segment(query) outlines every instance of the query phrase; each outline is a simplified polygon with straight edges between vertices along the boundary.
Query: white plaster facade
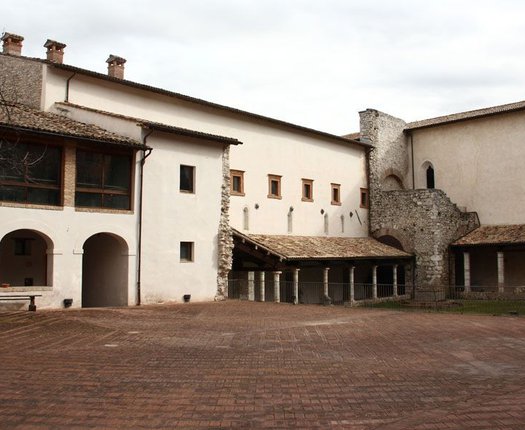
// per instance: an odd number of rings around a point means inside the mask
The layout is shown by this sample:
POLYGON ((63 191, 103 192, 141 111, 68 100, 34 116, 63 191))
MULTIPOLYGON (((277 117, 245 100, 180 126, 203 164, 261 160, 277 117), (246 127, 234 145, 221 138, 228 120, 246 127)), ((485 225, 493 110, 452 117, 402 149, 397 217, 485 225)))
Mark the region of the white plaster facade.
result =
POLYGON ((83 255, 87 239, 98 234, 105 234, 98 243, 100 256, 110 253, 110 238, 118 238, 126 264, 115 266, 100 264, 100 270, 114 272, 98 282, 107 286, 117 283, 117 273, 125 272, 124 290, 114 297, 115 303, 133 305, 139 301, 146 303, 182 300, 183 295, 191 294, 192 300, 212 300, 216 297, 219 260, 218 236, 224 204, 224 154, 228 143, 210 140, 198 133, 236 139, 244 144, 230 147, 230 168, 245 171, 245 195, 231 197, 229 213, 232 227, 243 231, 245 208, 249 209, 249 233, 345 236, 367 236, 368 209, 360 206, 360 190, 367 187, 366 147, 338 137, 274 120, 146 87, 140 87, 78 69, 66 68, 21 57, 19 68, 26 61, 33 68, 41 67, 41 109, 59 114, 81 122, 97 125, 112 132, 147 143, 152 150, 145 163, 143 173, 142 252, 139 253, 139 228, 140 162, 145 153, 138 150, 135 160, 132 211, 86 211, 67 206, 39 209, 7 204, 0 208, 0 237, 19 229, 34 230, 47 238, 48 269, 46 286, 12 286, 9 291, 35 291, 44 295, 37 303, 39 307, 62 307, 63 299, 72 298, 74 308, 82 305, 83 283, 97 285, 97 275, 83 273, 83 261, 91 261, 83 255), (195 189, 192 194, 179 191, 179 165, 193 166, 195 170, 195 189), (268 174, 282 175, 281 199, 268 199, 268 174), (190 130, 190 136, 146 128, 142 120, 190 130), (301 200, 302 178, 313 180, 313 201, 307 202, 301 200), (193 242, 193 262, 180 261, 180 242, 193 242), (333 183, 340 185, 340 205, 331 203, 333 183))

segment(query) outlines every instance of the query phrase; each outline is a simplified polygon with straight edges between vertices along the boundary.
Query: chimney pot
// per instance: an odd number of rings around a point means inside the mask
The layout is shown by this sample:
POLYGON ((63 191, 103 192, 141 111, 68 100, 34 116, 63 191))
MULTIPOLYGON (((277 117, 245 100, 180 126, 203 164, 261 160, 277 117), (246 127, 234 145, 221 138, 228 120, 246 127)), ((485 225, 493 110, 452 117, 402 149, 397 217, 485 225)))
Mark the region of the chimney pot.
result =
POLYGON ((111 54, 106 61, 108 64, 108 76, 120 79, 124 79, 124 64, 126 63, 126 59, 111 54))
POLYGON ((49 39, 48 39, 44 45, 47 49, 47 60, 59 64, 63 64, 64 48, 68 45, 49 39))
POLYGON ((12 33, 4 32, 1 38, 3 42, 3 53, 6 54, 20 56, 21 54, 23 37, 12 33))

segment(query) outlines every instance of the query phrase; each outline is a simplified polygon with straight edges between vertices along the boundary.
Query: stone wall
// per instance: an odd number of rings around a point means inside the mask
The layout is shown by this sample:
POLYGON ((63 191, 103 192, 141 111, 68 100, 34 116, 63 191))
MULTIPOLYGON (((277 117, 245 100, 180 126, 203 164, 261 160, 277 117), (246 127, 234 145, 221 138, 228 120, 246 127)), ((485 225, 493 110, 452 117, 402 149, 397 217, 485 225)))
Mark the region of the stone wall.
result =
POLYGON ((448 248, 450 243, 478 226, 478 221, 475 213, 462 212, 450 200, 443 191, 434 189, 425 190, 379 191, 374 201, 374 209, 371 213, 370 223, 371 227, 371 234, 375 237, 389 235, 394 237, 400 241, 407 252, 414 252, 416 260, 415 284, 419 288, 424 289, 429 287, 444 286, 449 285, 449 261, 448 248))
POLYGON ((221 211, 218 236, 218 261, 217 290, 215 300, 223 300, 227 297, 228 279, 228 274, 232 267, 233 239, 229 220, 230 198, 230 160, 229 162, 230 147, 226 144, 222 158, 222 169, 223 181, 221 191, 221 211))
POLYGON ((0 96, 7 102, 12 102, 21 103, 37 109, 41 108, 43 73, 43 64, 38 62, 10 55, 0 54, 0 96))
POLYGON ((370 143, 374 146, 369 155, 370 233, 375 237, 392 236, 402 244, 404 250, 415 254, 415 280, 416 290, 449 285, 450 274, 448 248, 450 243, 478 226, 479 222, 476 213, 462 213, 443 191, 434 189, 411 190, 412 184, 409 174, 410 151, 408 141, 403 131, 406 125, 405 121, 371 109, 361 112, 361 139, 370 143), (399 178, 402 190, 392 190, 392 177, 399 178))

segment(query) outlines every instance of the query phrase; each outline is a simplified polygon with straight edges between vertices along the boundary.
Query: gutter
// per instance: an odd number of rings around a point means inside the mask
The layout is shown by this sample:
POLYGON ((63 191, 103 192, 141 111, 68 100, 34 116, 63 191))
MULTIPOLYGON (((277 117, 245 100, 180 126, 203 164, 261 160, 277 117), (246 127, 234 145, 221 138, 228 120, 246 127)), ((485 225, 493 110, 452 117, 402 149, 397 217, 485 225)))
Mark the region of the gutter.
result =
POLYGON ((152 148, 147 147, 146 143, 147 139, 153 132, 151 129, 143 138, 143 144, 146 149, 143 150, 143 155, 140 161, 140 184, 139 189, 140 193, 139 198, 139 211, 138 228, 137 261, 137 296, 136 305, 139 306, 141 305, 141 274, 142 252, 142 235, 143 213, 143 192, 144 172, 144 168, 146 160, 152 152, 152 148))

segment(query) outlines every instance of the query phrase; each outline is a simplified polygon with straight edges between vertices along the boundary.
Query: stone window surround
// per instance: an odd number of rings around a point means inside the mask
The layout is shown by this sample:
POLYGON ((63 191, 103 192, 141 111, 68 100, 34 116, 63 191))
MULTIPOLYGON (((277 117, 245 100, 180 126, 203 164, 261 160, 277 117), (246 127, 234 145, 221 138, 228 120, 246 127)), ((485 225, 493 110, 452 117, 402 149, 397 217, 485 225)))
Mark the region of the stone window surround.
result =
POLYGON ((331 183, 331 205, 335 205, 340 206, 342 205, 341 200, 341 194, 340 189, 341 185, 336 183, 331 183), (337 193, 337 198, 333 198, 335 197, 334 191, 338 192, 337 193))
POLYGON ((301 200, 304 202, 312 202, 314 201, 313 196, 313 184, 314 180, 302 178, 301 182, 302 188, 301 187, 302 192, 302 196, 301 200))
POLYGON ((267 197, 269 198, 278 199, 282 199, 281 192, 281 183, 282 175, 268 174, 268 193, 267 197), (272 193, 272 183, 276 183, 277 191, 276 193, 272 193))
POLYGON ((245 171, 240 170, 230 169, 230 195, 239 196, 245 196, 244 187, 244 175, 245 171), (234 178, 238 178, 239 184, 239 190, 235 190, 234 187, 234 178))

